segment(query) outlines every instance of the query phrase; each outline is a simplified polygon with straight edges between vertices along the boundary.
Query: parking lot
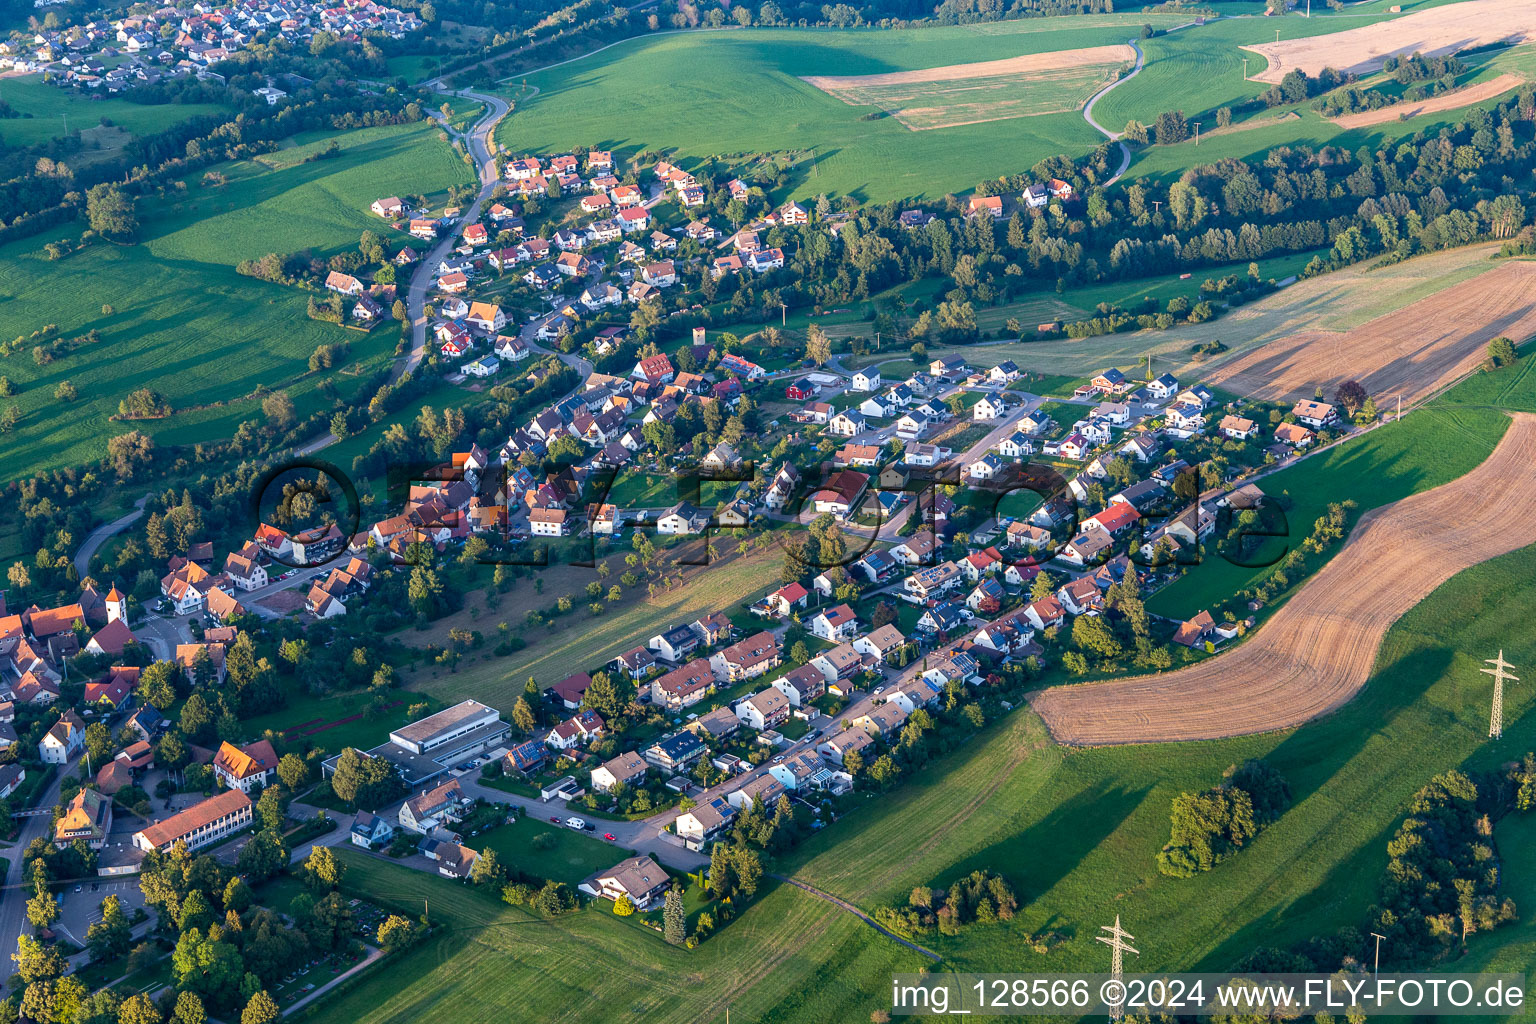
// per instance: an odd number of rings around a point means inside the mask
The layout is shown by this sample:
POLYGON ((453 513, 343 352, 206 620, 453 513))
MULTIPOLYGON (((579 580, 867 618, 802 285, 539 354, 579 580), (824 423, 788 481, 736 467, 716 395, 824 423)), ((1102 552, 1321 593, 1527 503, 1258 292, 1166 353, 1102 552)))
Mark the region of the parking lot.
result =
POLYGON ((145 907, 145 901, 136 876, 119 879, 104 879, 94 882, 81 882, 61 893, 61 916, 56 927, 78 945, 83 946, 89 926, 102 920, 100 904, 109 895, 115 895, 121 903, 126 914, 132 917, 134 910, 145 907))

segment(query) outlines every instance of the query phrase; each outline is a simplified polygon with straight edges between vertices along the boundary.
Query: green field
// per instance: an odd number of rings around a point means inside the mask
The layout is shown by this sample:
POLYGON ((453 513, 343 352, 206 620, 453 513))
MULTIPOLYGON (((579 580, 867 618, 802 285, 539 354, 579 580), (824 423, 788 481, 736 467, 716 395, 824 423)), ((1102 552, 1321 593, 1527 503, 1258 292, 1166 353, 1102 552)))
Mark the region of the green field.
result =
MULTIPOLYGON (((745 557, 733 556, 735 542, 726 536, 717 541, 719 562, 689 569, 686 585, 658 591, 655 597, 628 602, 597 618, 590 618, 582 589, 588 581, 600 579, 594 570, 562 566, 562 583, 547 587, 539 598, 532 595, 528 582, 520 582, 499 610, 476 627, 491 636, 496 615, 508 621, 529 647, 506 657, 488 655, 480 660, 466 660, 451 674, 429 663, 406 674, 410 686, 444 700, 471 697, 495 706, 510 706, 531 676, 546 687, 578 671, 591 669, 642 643, 653 634, 674 624, 691 622, 712 610, 736 611, 738 603, 761 596, 778 577, 782 556, 776 546, 745 557), (552 606, 560 593, 576 594, 575 611, 553 619, 554 626, 527 627, 523 620, 524 608, 552 606)), ((421 638, 408 632, 400 636, 406 643, 421 644, 421 638)), ((615 559, 615 571, 623 564, 615 559)))
MULTIPOLYGON (((194 116, 227 112, 228 108, 215 104, 167 104, 149 105, 102 97, 90 97, 44 83, 40 74, 0 80, 0 98, 22 116, 0 120, 0 138, 6 147, 28 146, 64 135, 67 117, 69 131, 85 131, 100 126, 104 119, 135 136, 157 133, 194 116)), ((88 141, 85 153, 88 157, 91 150, 88 141)))
MULTIPOLYGON (((1332 717, 1285 734, 1210 743, 1111 748, 1064 753, 1051 745, 1038 721, 1023 714, 984 743, 812 840, 801 852, 795 875, 866 907, 903 897, 914 883, 941 883, 982 866, 1010 876, 1028 907, 1010 924, 931 940, 953 970, 1103 970, 1103 951, 1091 937, 1116 913, 1140 940, 1137 970, 1228 968, 1255 946, 1286 946, 1364 919, 1386 861, 1386 842, 1409 796, 1434 773, 1458 765, 1489 769, 1536 745, 1536 719, 1523 719, 1534 698, 1525 690, 1500 742, 1487 741, 1488 690, 1476 670, 1500 646, 1518 665, 1536 657, 1536 639, 1522 605, 1536 593, 1536 549, 1527 548, 1465 572, 1443 586, 1396 625, 1384 642, 1372 680, 1360 696, 1332 717), (1288 778, 1296 803, 1278 823, 1235 858, 1196 880, 1176 880, 1157 873, 1153 856, 1167 839, 1169 802, 1177 792, 1210 785, 1226 766, 1251 756, 1264 756, 1288 778), (1058 930, 1066 941, 1050 954, 1031 954, 1022 940, 1040 929, 1058 930)), ((1530 887, 1536 860, 1529 847, 1504 846, 1511 885, 1530 887)), ((1502 945, 1504 932, 1473 940, 1473 953, 1502 945)))
MULTIPOLYGON (((1134 162, 1130 175, 1166 178, 1180 174, 1192 164, 1252 156, 1277 145, 1336 146, 1353 150, 1463 119, 1464 109, 1425 114, 1401 122, 1395 119, 1367 128, 1345 130, 1312 109, 1312 100, 1253 113, 1226 129, 1216 130, 1215 113, 1218 107, 1251 101, 1268 88, 1269 83, 1243 79, 1245 57, 1250 77, 1265 70, 1265 57, 1239 47, 1243 44, 1274 42, 1277 29, 1282 41, 1356 28, 1420 11, 1456 0, 1423 0, 1402 5, 1402 15, 1389 14, 1383 4, 1363 12, 1315 13, 1313 17, 1227 19, 1144 41, 1145 65, 1142 74, 1106 95, 1094 110, 1095 118, 1111 130, 1118 130, 1133 118, 1149 125, 1163 111, 1182 110, 1190 120, 1203 120, 1200 142, 1146 148, 1134 162), (1297 116, 1276 124, 1276 115, 1290 112, 1297 116)), ((1473 70, 1458 80, 1460 84, 1477 83, 1507 71, 1529 75, 1536 65, 1536 49, 1526 46, 1472 56, 1473 70)))
POLYGON ((862 119, 873 107, 852 107, 801 80, 807 75, 866 75, 994 60, 1027 54, 1125 42, 1143 23, 1178 24, 1181 16, 1108 15, 1031 19, 974 26, 870 31, 760 29, 672 34, 628 41, 576 62, 526 77, 541 93, 498 127, 498 142, 512 152, 557 152, 579 144, 611 149, 622 159, 646 149, 669 149, 694 159, 716 154, 796 151, 804 155, 793 171, 793 194, 844 193, 875 201, 969 190, 980 180, 1025 169, 1046 156, 1088 150, 1102 139, 1076 111, 916 132, 889 117, 862 119))
POLYGON ((323 255, 354 246, 364 229, 387 234, 387 225, 367 208, 375 198, 408 193, 433 194, 472 180, 472 172, 449 147, 437 142, 437 128, 422 124, 363 129, 319 138, 254 159, 215 167, 229 179, 225 186, 202 186, 200 174, 189 181, 188 198, 168 211, 145 246, 161 260, 185 260, 230 265, 271 252, 289 253, 308 248, 323 255), (307 161, 335 138, 341 154, 333 158, 307 161))
POLYGON ((337 848, 348 869, 345 887, 377 904, 418 917, 426 899, 436 930, 425 943, 381 965, 343 993, 321 1001, 301 1015, 300 1020, 357 1024, 412 1024, 447 1007, 461 1024, 497 1024, 512 1019, 544 1022, 723 1021, 727 1006, 739 1020, 805 1022, 867 1020, 870 1005, 864 994, 888 986, 891 973, 917 971, 926 960, 873 931, 853 916, 792 888, 765 880, 766 893, 751 911, 694 951, 672 947, 635 919, 616 918, 605 904, 550 920, 498 903, 492 896, 437 877, 337 848))
POLYGON ((260 417, 257 388, 287 389, 301 417, 332 403, 316 390, 328 377, 345 397, 391 360, 398 334, 384 327, 366 335, 308 319, 304 293, 235 274, 233 265, 245 257, 310 248, 320 255, 354 245, 364 229, 384 227, 366 208, 373 198, 401 191, 432 191, 469 178, 467 170, 429 127, 412 125, 339 134, 342 156, 308 163, 303 158, 325 143, 316 140, 254 160, 219 166, 229 183, 205 187, 197 175, 180 204, 143 204, 138 244, 98 243, 52 262, 41 249, 45 241, 72 238, 62 231, 0 247, 0 338, 11 339, 55 323, 66 340, 97 329, 102 339, 40 367, 27 346, 0 362, 0 372, 15 384, 21 420, 0 448, 0 480, 104 457, 106 438, 137 428, 168 445, 231 437, 242 420, 260 417), (121 397, 140 387, 154 387, 178 410, 166 419, 125 423, 110 420, 121 397), (331 371, 308 373, 306 360, 319 344, 350 341, 350 360, 331 371), (80 394, 74 403, 57 402, 52 393, 66 379, 80 394))
MULTIPOLYGON (((1490 258, 1497 248, 1483 244, 1423 255, 1378 270, 1365 263, 1295 283, 1257 301, 1201 324, 1181 323, 1165 331, 1137 330, 1079 339, 992 343, 933 350, 959 353, 976 362, 1011 359, 1026 369, 1075 376, 1090 376, 1109 366, 1134 366, 1149 352, 1155 357, 1157 369, 1188 377, 1219 365, 1217 360, 1197 361, 1191 349, 1217 340, 1228 346, 1219 361, 1230 361, 1253 349, 1305 329, 1347 330, 1501 266, 1490 258)), ((1174 275, 1144 282, 1112 283, 1067 292, 1061 298, 1088 311, 1099 302, 1116 302, 1128 309, 1145 294, 1161 300, 1180 294, 1194 298, 1203 280, 1231 273, 1246 274, 1247 264, 1198 271, 1182 282, 1174 275)), ((1279 279, 1295 271, 1311 256, 1303 254, 1261 262, 1261 277, 1279 279)), ((1007 306, 978 311, 978 320, 1004 317, 1007 306)))

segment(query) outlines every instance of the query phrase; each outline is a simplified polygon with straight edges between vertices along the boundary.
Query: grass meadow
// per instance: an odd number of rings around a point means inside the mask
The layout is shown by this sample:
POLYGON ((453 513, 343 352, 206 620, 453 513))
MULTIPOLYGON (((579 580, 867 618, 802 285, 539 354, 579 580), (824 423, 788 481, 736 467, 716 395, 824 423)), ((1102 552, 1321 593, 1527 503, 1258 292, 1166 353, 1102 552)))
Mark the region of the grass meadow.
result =
MULTIPOLYGON (((572 566, 552 566, 537 573, 546 583, 536 597, 532 583, 523 578, 489 613, 480 608, 484 597, 477 590, 450 624, 481 631, 488 638, 485 650, 468 655, 452 673, 429 661, 404 673, 409 686, 443 700, 472 697, 497 707, 507 707, 521 694, 530 675, 545 686, 609 660, 671 625, 690 622, 713 610, 735 611, 740 603, 761 595, 780 570, 782 555, 777 545, 742 556, 734 555, 735 541, 723 534, 717 539, 718 557, 708 565, 688 569, 687 584, 647 596, 627 587, 626 600, 598 617, 591 617, 584 588, 591 581, 600 581, 606 591, 623 570, 622 558, 611 559, 614 575, 601 581, 595 570, 572 566), (528 628, 523 617, 529 608, 551 609, 562 594, 572 595, 573 611, 553 617, 548 625, 528 628), (527 649, 502 657, 491 654, 500 620, 507 621, 512 634, 528 641, 527 649)), ((407 630, 398 638, 417 647, 429 639, 441 643, 451 621, 446 619, 435 623, 429 636, 407 630)))
POLYGON ((765 879, 765 893, 751 911, 695 951, 672 947, 634 918, 618 919, 604 902, 580 912, 548 920, 501 903, 490 894, 342 848, 336 850, 348 869, 345 887, 384 907, 418 917, 425 902, 437 930, 422 944, 372 970, 356 984, 302 1012, 300 1021, 357 1024, 412 1024, 449 1006, 461 1024, 494 1024, 511 1019, 543 1022, 723 1021, 727 1006, 739 1020, 795 1022, 867 1020, 869 992, 885 990, 892 972, 916 972, 926 960, 873 931, 851 915, 798 890, 765 879))
POLYGON ((241 421, 259 415, 258 387, 288 389, 301 416, 331 404, 317 389, 329 378, 345 396, 391 360, 398 334, 386 327, 364 334, 308 319, 305 293, 238 275, 233 268, 240 259, 307 248, 323 256, 353 245, 365 229, 388 230, 366 207, 375 197, 403 191, 432 192, 469 179, 469 172, 427 126, 359 130, 338 136, 341 156, 305 163, 327 140, 318 139, 253 160, 218 166, 228 183, 206 187, 197 175, 179 200, 142 203, 138 241, 123 246, 102 241, 52 262, 41 249, 46 241, 70 238, 63 231, 0 247, 0 337, 13 338, 55 323, 64 339, 99 330, 101 339, 40 367, 27 346, 0 365, 18 391, 13 401, 23 416, 0 450, 0 480, 103 457, 107 438, 137 427, 167 445, 232 436, 241 421), (154 387, 178 410, 166 419, 128 424, 110 420, 123 396, 140 387, 154 387), (309 373, 306 361, 317 346, 344 340, 351 342, 351 358, 332 372, 309 373), (52 398, 56 386, 68 379, 80 396, 67 405, 52 398))
POLYGON ((1001 59, 1019 55, 1124 42, 1146 22, 1168 26, 1183 19, 1161 15, 1106 15, 1032 19, 975 26, 925 28, 901 31, 756 29, 659 35, 628 41, 576 62, 514 80, 509 86, 527 82, 541 91, 498 127, 498 142, 511 152, 555 152, 581 144, 615 150, 621 159, 646 149, 667 149, 692 160, 718 154, 796 151, 805 154, 793 173, 793 194, 843 193, 875 201, 969 190, 980 180, 1026 168, 1046 156, 1089 149, 1102 139, 1075 111, 915 132, 889 117, 863 118, 879 107, 853 107, 801 80, 808 75, 867 75, 1001 59))
POLYGON ((39 74, 0 79, 0 98, 22 116, 0 120, 0 138, 6 147, 23 147, 66 135, 66 117, 69 131, 84 131, 100 125, 104 119, 133 135, 147 135, 162 131, 181 121, 204 114, 227 112, 228 108, 217 104, 141 104, 122 99, 86 96, 45 83, 39 74))
MULTIPOLYGON (((1492 245, 1482 244, 1425 255, 1377 270, 1366 263, 1298 282, 1218 318, 1199 324, 1180 324, 1166 331, 1144 330, 1058 341, 1010 342, 933 350, 961 354, 978 361, 1012 359, 1026 369, 1076 376, 1091 375, 1109 366, 1134 366, 1150 351, 1159 369, 1182 375, 1196 374, 1219 364, 1195 360, 1192 348, 1219 340, 1228 348, 1219 358, 1228 361, 1260 346, 1303 330, 1319 329, 1345 331, 1499 267, 1492 245)), ((1195 296, 1202 281, 1232 273, 1246 275, 1246 262, 1194 272, 1188 281, 1173 276, 1134 282, 1113 282, 1063 293, 1044 293, 1019 301, 1016 313, 1008 305, 978 311, 978 323, 1016 316, 1028 327, 1035 326, 1025 318, 1030 303, 1055 298, 1090 312, 1098 302, 1117 302, 1125 308, 1146 295, 1163 302, 1175 295, 1195 296)), ((1280 279, 1296 272, 1311 257, 1308 253, 1260 261, 1262 277, 1280 279)))

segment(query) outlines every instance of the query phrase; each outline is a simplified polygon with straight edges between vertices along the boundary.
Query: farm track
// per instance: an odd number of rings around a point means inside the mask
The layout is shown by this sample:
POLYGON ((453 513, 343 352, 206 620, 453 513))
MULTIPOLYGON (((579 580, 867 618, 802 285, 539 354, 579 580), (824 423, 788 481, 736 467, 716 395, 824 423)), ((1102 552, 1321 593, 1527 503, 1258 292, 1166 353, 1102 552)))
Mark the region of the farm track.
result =
POLYGON ((1350 378, 1358 381, 1378 400, 1400 394, 1405 404, 1414 403, 1474 370, 1484 357, 1487 341, 1503 334, 1519 343, 1536 334, 1536 263, 1510 262, 1450 289, 1426 297, 1347 331, 1303 330, 1254 349, 1206 374, 1208 383, 1248 397, 1269 401, 1289 401, 1312 397, 1317 386, 1330 393, 1335 385, 1350 378))
POLYGON ((1067 745, 1089 746, 1216 739, 1295 727, 1335 710, 1350 700, 1369 680, 1381 641, 1394 622, 1452 576, 1487 559, 1536 543, 1536 472, 1536 414, 1518 413, 1494 452, 1474 470, 1459 479, 1364 514, 1341 551, 1251 638, 1228 653, 1174 672, 1097 684, 1070 685, 1032 693, 1028 699, 1057 741, 1067 745))

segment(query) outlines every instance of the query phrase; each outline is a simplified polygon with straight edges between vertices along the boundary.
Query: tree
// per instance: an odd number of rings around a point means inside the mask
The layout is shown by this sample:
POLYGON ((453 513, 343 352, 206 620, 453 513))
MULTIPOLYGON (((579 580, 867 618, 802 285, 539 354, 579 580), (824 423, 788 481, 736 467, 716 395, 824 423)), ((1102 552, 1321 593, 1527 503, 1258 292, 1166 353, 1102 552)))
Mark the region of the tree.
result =
POLYGON ((20 935, 18 939, 18 950, 11 956, 17 967, 17 974, 28 984, 61 976, 66 971, 67 963, 58 948, 30 936, 20 935))
POLYGON ((625 917, 632 916, 635 912, 636 908, 632 900, 626 895, 622 894, 613 902, 613 912, 616 916, 625 917))
POLYGON ((340 799, 361 809, 374 810, 391 799, 399 792, 400 783, 391 765, 381 758, 373 758, 349 747, 341 753, 331 780, 333 791, 340 799))
POLYGON ((146 993, 138 993, 124 1001, 120 1006, 117 1021, 121 1024, 163 1024, 164 1019, 159 1009, 146 993))
POLYGON ((664 936, 667 942, 674 945, 683 945, 686 939, 686 917, 681 890, 675 886, 668 890, 665 897, 663 910, 664 924, 664 936))
POLYGON ((153 459, 154 442, 151 438, 139 431, 132 431, 125 434, 115 436, 108 441, 108 453, 109 461, 120 480, 129 480, 138 469, 148 465, 153 459))
POLYGON ((308 762, 298 755, 293 753, 287 753, 280 758, 277 768, 277 775, 283 786, 292 792, 296 792, 308 782, 310 771, 308 762))
POLYGON ((202 1000, 197 994, 189 991, 184 991, 178 994, 174 1010, 168 1024, 206 1024, 208 1016, 202 1000))
POLYGON ((820 325, 812 323, 807 329, 806 358, 810 359, 818 366, 824 365, 831 359, 831 345, 830 340, 820 325))
POLYGON ((274 876, 289 863, 289 851, 281 833, 270 829, 262 829, 241 849, 236 862, 237 868, 253 882, 258 883, 274 876))
POLYGON ((87 216, 91 229, 102 234, 115 237, 131 236, 138 226, 134 199, 114 183, 101 183, 90 188, 87 193, 87 216))
POLYGON ((261 990, 252 995, 241 1014, 240 1024, 273 1024, 281 1018, 281 1012, 277 1004, 265 990, 261 990))
POLYGON ((1348 380, 1339 385, 1335 392, 1335 403, 1343 407, 1350 416, 1354 415, 1362 406, 1368 396, 1364 387, 1358 381, 1348 380))
MULTIPOLYGON (((26 909, 28 921, 38 930, 50 928, 59 918, 60 909, 44 878, 44 884, 36 885, 37 873, 34 877, 35 893, 27 902, 26 909)), ((41 862, 35 862, 41 870, 41 862)))
POLYGON ((378 927, 377 936, 380 946, 387 953, 410 947, 417 939, 419 930, 416 923, 400 915, 391 915, 378 927))
POLYGON ((126 955, 131 947, 131 924, 122 909, 118 896, 108 895, 100 904, 101 919, 89 926, 86 935, 86 942, 92 962, 104 962, 114 960, 126 955))
POLYGON ((506 873, 500 864, 495 850, 487 847, 475 861, 471 869, 469 879, 473 884, 492 888, 499 890, 505 882, 506 873))
POLYGON ((520 695, 514 703, 511 717, 513 725, 524 735, 531 734, 537 726, 537 719, 526 698, 520 695))
POLYGON ((1512 340, 1505 336, 1499 336, 1490 341, 1487 348, 1488 359, 1487 366, 1491 369, 1496 369, 1516 364, 1518 360, 1517 351, 1512 340))
POLYGON ((583 697, 583 705, 608 719, 618 716, 623 710, 625 704, 611 678, 607 672, 597 672, 592 677, 592 682, 583 697))
POLYGON ((290 426, 294 419, 294 403, 286 391, 278 391, 266 397, 262 403, 262 409, 265 416, 270 425, 279 430, 283 430, 290 426))
POLYGON ((333 891, 341 885, 345 872, 345 866, 338 861, 330 847, 318 844, 313 846, 304 866, 305 880, 310 889, 317 892, 333 891))
POLYGON ((1172 111, 1159 114, 1156 120, 1154 128, 1155 141, 1159 145, 1167 145, 1184 141, 1189 138, 1189 129, 1182 111, 1172 111))
POLYGON ((869 776, 877 785, 884 786, 894 781, 901 774, 901 768, 889 754, 881 754, 869 767, 868 772, 869 776))

